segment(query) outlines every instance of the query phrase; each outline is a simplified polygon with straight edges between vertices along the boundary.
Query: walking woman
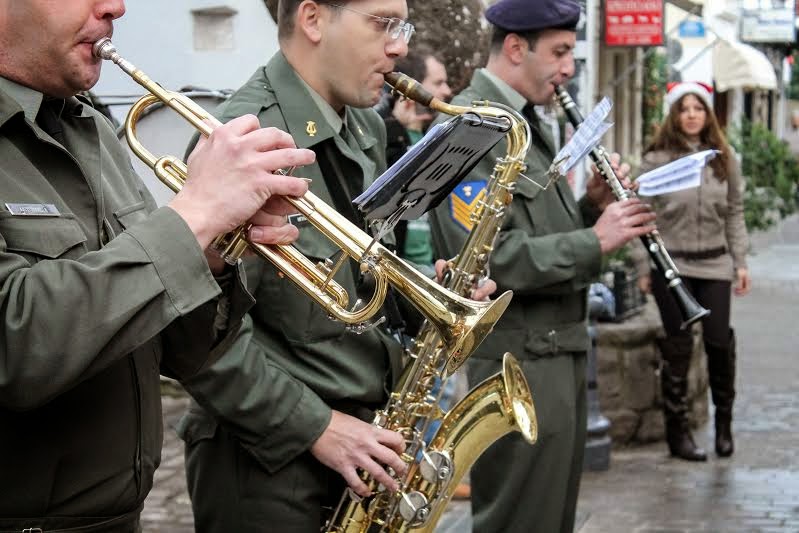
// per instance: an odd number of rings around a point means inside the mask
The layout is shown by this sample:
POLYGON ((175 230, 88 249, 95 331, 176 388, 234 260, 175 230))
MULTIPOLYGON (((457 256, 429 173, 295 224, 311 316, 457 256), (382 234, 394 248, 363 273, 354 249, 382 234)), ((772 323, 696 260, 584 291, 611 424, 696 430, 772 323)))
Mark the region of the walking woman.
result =
MULTIPOLYGON (((718 456, 727 457, 734 453, 731 425, 735 387, 735 337, 730 325, 731 291, 740 297, 750 291, 750 280, 745 259, 748 241, 743 215, 742 191, 743 184, 739 166, 713 112, 711 88, 699 83, 683 82, 670 87, 666 97, 669 113, 644 155, 643 172, 694 152, 712 148, 721 151, 704 170, 698 187, 652 197, 652 207, 657 212, 658 228, 688 288, 701 305, 711 310, 711 314, 702 320, 703 337, 713 403, 715 407, 715 449, 718 456)), ((682 330, 680 313, 661 276, 643 276, 641 286, 646 290, 650 285, 659 309, 666 335, 660 344, 663 362, 661 375, 667 442, 672 456, 692 461, 706 461, 706 452, 696 445, 689 428, 687 417, 687 377, 693 345, 690 329, 682 330)))

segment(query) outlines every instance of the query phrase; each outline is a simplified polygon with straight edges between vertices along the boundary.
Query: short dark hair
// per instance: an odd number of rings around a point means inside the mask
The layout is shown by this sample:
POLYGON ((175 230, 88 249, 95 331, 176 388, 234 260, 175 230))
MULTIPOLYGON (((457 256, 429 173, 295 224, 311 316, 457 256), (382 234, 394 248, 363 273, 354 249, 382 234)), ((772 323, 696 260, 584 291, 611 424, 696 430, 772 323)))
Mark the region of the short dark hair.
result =
POLYGON ((405 57, 398 58, 396 62, 396 66, 395 70, 404 74, 421 82, 427 75, 427 67, 426 62, 429 57, 441 62, 430 48, 423 45, 414 47, 405 57))
POLYGON ((491 46, 490 50, 493 55, 500 52, 503 46, 506 37, 511 34, 516 34, 521 38, 526 40, 531 50, 534 50, 538 40, 541 34, 542 30, 533 30, 521 32, 519 31, 511 31, 492 24, 493 29, 491 39, 491 46))
MULTIPOLYGON (((279 0, 277 11, 278 39, 282 40, 289 37, 293 33, 294 27, 294 16, 299 6, 304 0, 279 0)), ((335 3, 343 5, 348 3, 349 0, 337 0, 335 3)), ((327 3, 327 2, 316 0, 320 3, 327 3)))

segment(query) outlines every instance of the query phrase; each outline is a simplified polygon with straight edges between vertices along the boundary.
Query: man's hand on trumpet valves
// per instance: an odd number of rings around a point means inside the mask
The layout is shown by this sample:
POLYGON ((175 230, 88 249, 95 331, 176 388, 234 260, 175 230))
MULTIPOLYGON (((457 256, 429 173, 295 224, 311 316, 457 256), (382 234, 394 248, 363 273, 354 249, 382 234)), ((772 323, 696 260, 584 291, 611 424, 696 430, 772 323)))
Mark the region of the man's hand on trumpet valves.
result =
POLYGON ((169 204, 187 222, 202 248, 206 249, 218 235, 229 232, 249 220, 255 225, 250 236, 258 242, 265 244, 286 244, 298 238, 297 230, 288 224, 285 215, 294 211, 284 197, 299 197, 307 193, 308 185, 306 180, 274 173, 275 169, 312 164, 315 159, 314 152, 304 149, 297 149, 290 135, 275 128, 261 128, 255 115, 245 115, 216 128, 208 138, 201 138, 188 160, 189 176, 182 189, 169 204))

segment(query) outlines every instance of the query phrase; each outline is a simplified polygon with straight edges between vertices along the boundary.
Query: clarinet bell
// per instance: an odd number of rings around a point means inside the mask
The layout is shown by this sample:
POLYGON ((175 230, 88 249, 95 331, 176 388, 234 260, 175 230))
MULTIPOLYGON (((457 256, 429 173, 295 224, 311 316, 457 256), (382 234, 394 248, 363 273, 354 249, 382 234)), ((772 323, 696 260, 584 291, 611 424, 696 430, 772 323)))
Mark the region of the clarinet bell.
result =
POLYGON ((681 281, 670 287, 672 293, 679 308, 683 321, 681 325, 681 329, 686 329, 692 324, 709 315, 710 311, 699 304, 681 281))

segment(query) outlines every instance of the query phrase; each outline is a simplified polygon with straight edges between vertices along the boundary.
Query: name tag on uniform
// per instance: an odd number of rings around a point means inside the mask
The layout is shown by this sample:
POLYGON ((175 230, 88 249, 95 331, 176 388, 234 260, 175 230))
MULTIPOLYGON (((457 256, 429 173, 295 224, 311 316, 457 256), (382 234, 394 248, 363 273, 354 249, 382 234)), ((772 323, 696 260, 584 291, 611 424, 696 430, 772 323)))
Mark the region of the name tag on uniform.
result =
POLYGON ((60 213, 56 207, 52 204, 13 203, 5 203, 6 208, 12 215, 19 216, 50 217, 56 217, 60 216, 60 213))

